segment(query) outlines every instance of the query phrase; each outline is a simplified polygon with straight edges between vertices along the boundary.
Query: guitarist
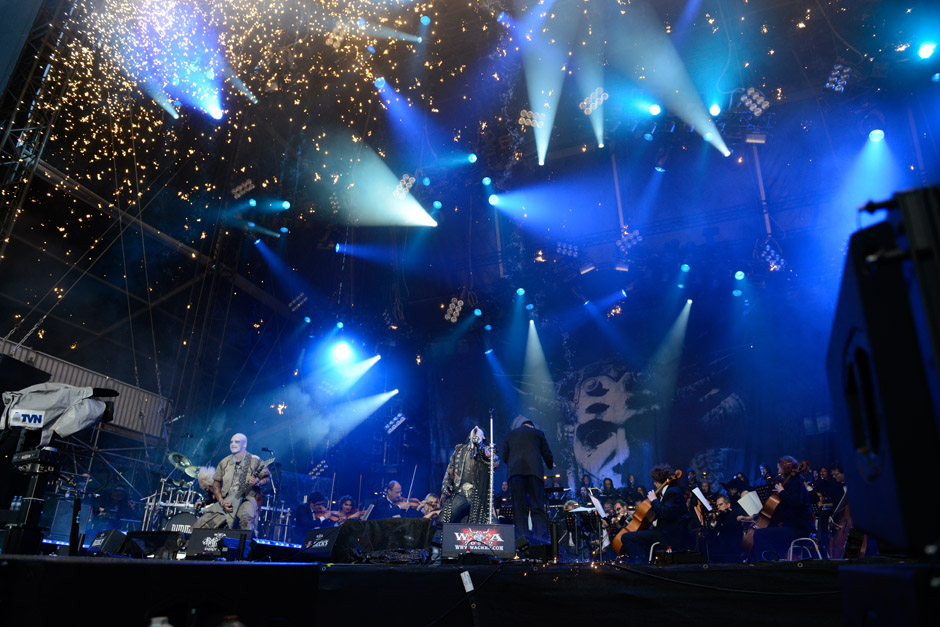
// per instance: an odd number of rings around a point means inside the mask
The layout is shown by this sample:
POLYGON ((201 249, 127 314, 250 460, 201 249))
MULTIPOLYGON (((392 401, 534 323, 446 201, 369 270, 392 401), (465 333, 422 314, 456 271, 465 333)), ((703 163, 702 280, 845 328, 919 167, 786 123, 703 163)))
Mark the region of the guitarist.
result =
POLYGON ((257 520, 258 508, 261 495, 260 487, 269 481, 270 474, 260 458, 247 452, 247 436, 238 432, 230 439, 230 455, 222 459, 217 466, 213 479, 212 494, 216 502, 206 507, 203 514, 194 524, 194 528, 221 528, 233 514, 238 522, 238 528, 253 530, 257 520))
POLYGON ((671 484, 663 487, 674 473, 673 469, 666 463, 654 467, 649 473, 656 489, 648 491, 647 496, 651 503, 651 508, 656 514, 655 525, 651 528, 624 534, 622 554, 629 556, 629 563, 647 563, 650 547, 656 542, 660 542, 660 549, 665 550, 670 547, 674 550, 684 549, 686 542, 685 536, 688 526, 688 512, 680 485, 671 484))
POLYGON ((784 456, 779 459, 777 466, 778 475, 772 491, 780 498, 780 502, 773 511, 769 527, 755 529, 754 534, 754 543, 748 561, 756 561, 764 558, 765 553, 769 555, 785 556, 792 541, 797 538, 809 537, 813 531, 813 524, 809 493, 798 475, 799 462, 791 456, 784 456))

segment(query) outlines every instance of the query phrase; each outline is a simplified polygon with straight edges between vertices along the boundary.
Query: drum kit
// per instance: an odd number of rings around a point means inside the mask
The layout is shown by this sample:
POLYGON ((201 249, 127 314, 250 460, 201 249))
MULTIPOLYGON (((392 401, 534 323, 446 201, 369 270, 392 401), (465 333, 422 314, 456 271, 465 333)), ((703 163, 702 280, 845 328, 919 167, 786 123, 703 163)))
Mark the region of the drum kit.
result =
POLYGON ((187 478, 177 479, 169 477, 161 478, 159 490, 145 499, 144 515, 142 529, 146 531, 156 530, 175 531, 191 534, 193 525, 197 519, 198 511, 202 505, 198 488, 193 484, 200 469, 181 453, 171 452, 168 456, 168 460, 173 467, 183 473, 187 478))

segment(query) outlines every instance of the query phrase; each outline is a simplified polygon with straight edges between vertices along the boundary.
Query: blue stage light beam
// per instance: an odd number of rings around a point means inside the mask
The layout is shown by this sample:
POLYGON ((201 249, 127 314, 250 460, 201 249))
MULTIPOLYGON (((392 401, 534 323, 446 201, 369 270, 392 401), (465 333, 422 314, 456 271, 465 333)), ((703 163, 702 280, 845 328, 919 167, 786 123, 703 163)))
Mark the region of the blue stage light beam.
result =
MULTIPOLYGON (((534 321, 530 320, 528 326, 521 390, 534 401, 532 405, 539 405, 534 399, 553 399, 555 394, 555 384, 551 375, 534 321)), ((561 412, 553 402, 550 406, 543 405, 543 415, 548 424, 539 426, 554 432, 561 417, 561 412)))
POLYGON ((355 354, 349 343, 345 341, 338 341, 330 350, 330 357, 335 364, 346 364, 354 358, 355 354))
POLYGON ((400 391, 395 389, 390 391, 358 399, 333 407, 323 418, 329 426, 328 439, 334 443, 339 442, 356 427, 367 419, 377 411, 400 391))
POLYGON ((603 43, 605 39, 605 20, 601 12, 605 5, 601 3, 585 3, 586 19, 592 28, 591 34, 583 40, 582 45, 578 47, 575 56, 577 63, 576 80, 581 100, 579 107, 581 114, 588 115, 598 148, 604 147, 604 118, 605 104, 609 97, 604 88, 604 80, 603 67, 605 63, 603 52, 603 43))
POLYGON ((335 370, 334 385, 337 393, 344 393, 354 386, 381 358, 380 354, 367 359, 350 364, 338 364, 335 370))
POLYGON ((386 245, 374 244, 345 244, 337 243, 335 252, 384 265, 393 263, 399 258, 394 248, 386 245))
POLYGON ((491 347, 484 352, 488 364, 489 364, 498 394, 505 411, 510 412, 510 415, 516 415, 519 409, 518 398, 518 394, 510 378, 505 371, 497 356, 491 347))
POLYGON ((664 415, 669 416, 668 410, 674 396, 674 390, 679 371, 692 303, 689 298, 684 305, 651 359, 648 368, 651 380, 656 382, 656 392, 667 410, 664 415))
POLYGON ((287 294, 293 297, 299 294, 303 294, 310 298, 319 298, 319 293, 303 277, 300 272, 291 267, 263 242, 258 242, 256 246, 265 262, 270 268, 274 278, 284 289, 287 294))
POLYGON ((321 182, 338 200, 338 212, 358 226, 436 226, 437 222, 426 212, 410 192, 401 193, 400 177, 393 174, 383 159, 368 145, 348 141, 345 133, 330 133, 324 142, 329 147, 324 153, 324 164, 315 171, 321 182))
POLYGON ((544 19, 550 8, 543 4, 534 4, 526 12, 523 19, 529 28, 521 33, 520 42, 522 46, 523 62, 530 110, 536 114, 546 116, 533 127, 539 164, 544 165, 554 121, 558 108, 563 83, 571 61, 568 55, 568 44, 579 22, 579 9, 571 9, 573 14, 559 19, 544 19))
POLYGON ((731 154, 695 88, 682 60, 662 26, 662 21, 646 3, 633 3, 621 14, 617 11, 611 17, 611 27, 619 30, 619 36, 608 41, 608 53, 612 65, 629 75, 633 74, 636 67, 644 67, 644 87, 673 114, 679 117, 726 157, 731 154))

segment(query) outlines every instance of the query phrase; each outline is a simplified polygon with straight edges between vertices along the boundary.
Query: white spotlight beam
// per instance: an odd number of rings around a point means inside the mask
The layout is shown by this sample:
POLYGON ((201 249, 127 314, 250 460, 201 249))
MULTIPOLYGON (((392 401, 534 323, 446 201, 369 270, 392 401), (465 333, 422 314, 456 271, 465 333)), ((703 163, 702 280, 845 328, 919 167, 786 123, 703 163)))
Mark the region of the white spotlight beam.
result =
POLYGON ((390 399, 398 393, 398 389, 351 401, 333 408, 325 418, 329 426, 329 437, 332 442, 338 442, 357 426, 367 419, 390 399))
POLYGON ((371 367, 381 359, 380 354, 368 359, 360 361, 348 366, 337 366, 336 373, 339 377, 335 387, 338 392, 344 392, 352 387, 358 380, 362 378, 371 367))
POLYGON ((720 135, 704 103, 695 88, 678 53, 666 34, 660 19, 645 1, 634 1, 624 15, 617 16, 622 32, 609 42, 609 55, 613 64, 629 76, 637 73, 636 68, 644 68, 643 77, 639 82, 670 111, 695 128, 696 132, 725 156, 729 156, 730 152, 720 135))

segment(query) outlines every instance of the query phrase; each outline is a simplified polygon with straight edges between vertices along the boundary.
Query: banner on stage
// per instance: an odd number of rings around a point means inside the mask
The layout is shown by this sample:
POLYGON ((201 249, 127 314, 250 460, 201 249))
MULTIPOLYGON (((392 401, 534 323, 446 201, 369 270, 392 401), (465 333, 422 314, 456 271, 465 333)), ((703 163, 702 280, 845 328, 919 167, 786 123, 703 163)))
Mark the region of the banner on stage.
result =
POLYGON ((484 554, 501 559, 512 559, 515 554, 515 544, 514 527, 510 525, 471 525, 455 523, 446 523, 442 535, 442 557, 457 557, 463 554, 472 553, 484 554))

